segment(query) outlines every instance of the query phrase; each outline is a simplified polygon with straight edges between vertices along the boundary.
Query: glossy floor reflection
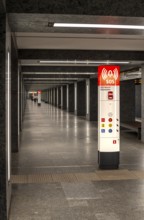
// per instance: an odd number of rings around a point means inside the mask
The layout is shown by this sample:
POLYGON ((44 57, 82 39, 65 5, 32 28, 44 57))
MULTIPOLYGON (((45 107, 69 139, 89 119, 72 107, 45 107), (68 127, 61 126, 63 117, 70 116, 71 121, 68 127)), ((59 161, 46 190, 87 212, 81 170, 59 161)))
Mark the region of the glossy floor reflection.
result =
MULTIPOLYGON (((144 219, 144 180, 135 180, 130 180, 87 181, 75 182, 69 182, 22 184, 13 184, 12 200, 10 220, 68 220, 119 220, 140 220, 144 219)), ((12 163, 12 170, 13 174, 22 175, 36 174, 73 173, 86 173, 98 171, 97 158, 97 124, 94 122, 90 122, 44 103, 39 107, 34 103, 28 100, 24 119, 20 150, 18 154, 13 154, 12 163)), ((121 160, 120 169, 139 170, 144 170, 144 145, 137 139, 136 134, 125 129, 121 131, 121 160)))

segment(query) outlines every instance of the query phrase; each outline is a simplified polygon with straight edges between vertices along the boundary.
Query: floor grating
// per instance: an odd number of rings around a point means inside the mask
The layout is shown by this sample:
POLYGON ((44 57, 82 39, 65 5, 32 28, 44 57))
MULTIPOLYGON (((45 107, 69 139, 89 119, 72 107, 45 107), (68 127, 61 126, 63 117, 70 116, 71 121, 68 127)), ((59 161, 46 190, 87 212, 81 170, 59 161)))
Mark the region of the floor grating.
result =
POLYGON ((12 184, 19 184, 38 183, 48 183, 67 182, 78 182, 95 181, 99 181, 118 180, 131 180, 144 179, 144 171, 138 171, 120 170, 114 170, 110 171, 99 171, 88 173, 68 173, 58 174, 52 173, 54 174, 39 174, 19 175, 13 175, 11 176, 11 180, 12 184))

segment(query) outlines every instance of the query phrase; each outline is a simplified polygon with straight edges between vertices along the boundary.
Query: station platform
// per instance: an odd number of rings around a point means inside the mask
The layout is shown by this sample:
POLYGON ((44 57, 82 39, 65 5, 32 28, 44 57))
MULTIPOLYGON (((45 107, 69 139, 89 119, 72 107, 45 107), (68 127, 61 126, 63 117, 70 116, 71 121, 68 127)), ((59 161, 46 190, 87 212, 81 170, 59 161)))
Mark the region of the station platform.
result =
POLYGON ((120 166, 119 170, 107 171, 99 170, 97 162, 97 123, 88 121, 83 118, 74 115, 45 103, 38 107, 36 103, 28 100, 27 103, 23 125, 23 130, 21 136, 21 143, 19 153, 14 153, 12 160, 12 181, 13 185, 12 194, 12 201, 11 205, 10 220, 94 220, 143 220, 144 212, 144 150, 143 145, 139 139, 138 141, 136 132, 128 132, 128 129, 123 128, 121 131, 121 143, 120 166))

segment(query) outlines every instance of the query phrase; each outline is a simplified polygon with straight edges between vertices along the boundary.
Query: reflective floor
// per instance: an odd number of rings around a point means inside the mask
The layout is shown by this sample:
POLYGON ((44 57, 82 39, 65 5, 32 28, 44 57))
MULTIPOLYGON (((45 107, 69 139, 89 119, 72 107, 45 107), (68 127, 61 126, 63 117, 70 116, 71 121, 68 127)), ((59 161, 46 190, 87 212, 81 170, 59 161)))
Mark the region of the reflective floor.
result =
MULTIPOLYGON (((98 181, 91 180, 87 181, 76 182, 65 182, 61 181, 49 183, 45 183, 13 184, 12 200, 10 220, 55 220, 59 219, 63 220, 67 219, 78 220, 92 219, 101 220, 122 220, 129 219, 131 220, 144 219, 144 180, 139 179, 98 181)), ((97 126, 96 122, 90 122, 44 103, 39 108, 36 103, 28 100, 24 119, 20 150, 18 154, 13 154, 12 165, 12 172, 16 175, 50 174, 81 173, 88 173, 98 171, 97 158, 97 126)), ((134 171, 144 170, 144 145, 137 138, 136 134, 125 129, 121 130, 121 155, 120 170, 130 170, 134 171)))

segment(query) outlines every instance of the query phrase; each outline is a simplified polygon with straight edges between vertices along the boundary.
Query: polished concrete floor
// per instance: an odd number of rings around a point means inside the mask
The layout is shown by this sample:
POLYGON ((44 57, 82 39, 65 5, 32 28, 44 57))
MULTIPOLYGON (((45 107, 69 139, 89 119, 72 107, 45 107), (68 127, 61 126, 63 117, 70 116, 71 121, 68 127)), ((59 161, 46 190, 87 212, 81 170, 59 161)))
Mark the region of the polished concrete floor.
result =
MULTIPOLYGON (((71 182, 62 181, 47 183, 40 183, 36 182, 24 184, 13 184, 10 220, 68 220, 126 220, 140 220, 144 219, 144 179, 117 180, 116 180, 98 181, 91 180, 87 181, 71 182)), ((95 122, 90 122, 44 103, 39 107, 33 101, 28 101, 26 108, 21 139, 21 144, 19 154, 13 154, 12 163, 12 171, 14 175, 30 175, 47 174, 52 175, 57 174, 61 175, 66 173, 73 174, 84 174, 98 172, 97 157, 97 126, 95 122)), ((125 129, 121 130, 121 155, 120 170, 137 171, 144 171, 144 145, 137 138, 136 134, 125 129)))

